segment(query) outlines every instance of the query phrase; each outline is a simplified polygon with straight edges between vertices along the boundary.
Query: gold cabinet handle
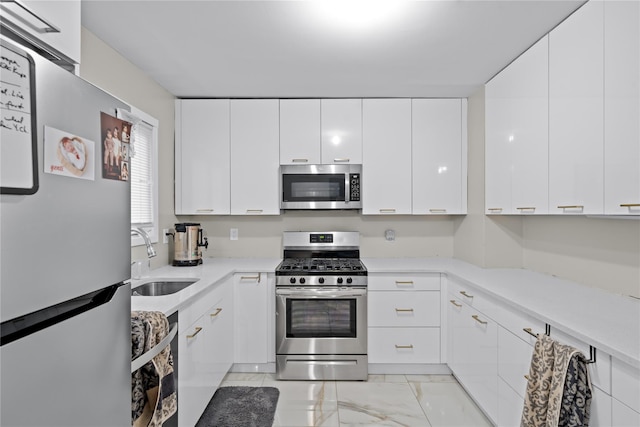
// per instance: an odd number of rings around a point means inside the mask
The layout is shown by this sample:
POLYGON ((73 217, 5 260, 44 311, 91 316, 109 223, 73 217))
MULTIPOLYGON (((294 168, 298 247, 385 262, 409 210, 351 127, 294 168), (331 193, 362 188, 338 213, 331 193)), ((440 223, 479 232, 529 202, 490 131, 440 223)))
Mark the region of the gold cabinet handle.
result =
POLYGON ((295 159, 292 159, 292 162, 297 163, 307 163, 308 161, 308 159, 304 158, 299 158, 295 159))
POLYGON ((382 208, 384 209, 379 209, 379 212, 382 213, 395 213, 396 211, 396 209, 394 208, 382 208))
POLYGON ((395 311, 398 312, 414 312, 414 309, 410 308, 406 309, 399 308, 395 308, 395 311))
POLYGON ((429 209, 429 212, 432 213, 446 213, 447 211, 446 209, 438 208, 432 208, 434 209, 429 209))
POLYGON ((196 212, 200 213, 201 211, 201 213, 214 212, 214 209, 196 209, 196 212))
POLYGON ((461 294, 466 297, 469 298, 474 298, 474 296, 469 294, 465 291, 460 291, 460 295, 461 294))
POLYGON ((259 283, 261 282, 261 273, 257 273, 259 274, 256 276, 241 276, 240 280, 256 280, 258 284, 259 283))
POLYGON ((332 160, 336 163, 342 163, 349 162, 350 160, 350 158, 335 158, 332 160))
POLYGON ((582 205, 561 205, 556 207, 559 209, 584 209, 584 206, 582 205))
POLYGON ((222 308, 217 308, 215 313, 211 313, 210 316, 211 317, 213 318, 218 316, 222 310, 222 308))
POLYGON ((406 345, 400 345, 396 344, 395 347, 397 349, 413 349, 413 345, 412 344, 406 345))
POLYGON ((518 207, 515 209, 522 211, 526 211, 524 210, 531 211, 535 211, 536 209, 536 207, 518 207))
POLYGON ((502 212, 503 208, 488 208, 487 210, 491 212, 502 212))
POLYGON ((195 332, 192 334, 185 336, 189 339, 194 338, 197 334, 201 332, 203 328, 201 327, 195 327, 195 332))
POLYGON ((640 207, 640 204, 638 203, 631 203, 627 204, 620 204, 620 207, 628 207, 626 208, 640 207))
POLYGON ((246 212, 248 214, 260 214, 264 211, 261 209, 247 209, 246 212))
POLYGON ((462 304, 458 304, 455 300, 450 300, 450 301, 454 306, 459 308, 462 307, 462 304))
POLYGON ((530 376, 525 374, 524 377, 528 382, 530 380, 530 376))
POLYGON ((478 322, 478 323, 482 324, 486 324, 489 322, 481 320, 478 315, 472 315, 472 318, 478 322))
POLYGON ((402 285, 413 286, 414 282, 412 281, 397 281, 396 279, 395 284, 398 286, 402 285))

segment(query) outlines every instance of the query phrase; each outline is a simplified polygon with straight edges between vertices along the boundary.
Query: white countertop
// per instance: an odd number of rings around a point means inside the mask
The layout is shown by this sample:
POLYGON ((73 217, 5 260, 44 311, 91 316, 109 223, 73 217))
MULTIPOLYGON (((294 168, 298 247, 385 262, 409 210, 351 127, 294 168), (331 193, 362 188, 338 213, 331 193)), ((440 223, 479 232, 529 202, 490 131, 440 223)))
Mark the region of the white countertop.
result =
MULTIPOLYGON (((484 269, 462 261, 448 258, 362 258, 369 273, 391 272, 406 273, 436 272, 447 274, 481 290, 498 300, 522 312, 538 319, 635 367, 640 369, 640 300, 608 292, 551 276, 521 269, 484 269)), ((150 277, 132 281, 132 287, 159 278, 196 278, 200 280, 184 290, 174 294, 160 297, 132 297, 132 310, 157 310, 169 315, 186 304, 206 288, 227 278, 236 273, 273 272, 281 260, 269 258, 206 258, 203 265, 192 267, 180 267, 166 266, 152 271, 150 277)))

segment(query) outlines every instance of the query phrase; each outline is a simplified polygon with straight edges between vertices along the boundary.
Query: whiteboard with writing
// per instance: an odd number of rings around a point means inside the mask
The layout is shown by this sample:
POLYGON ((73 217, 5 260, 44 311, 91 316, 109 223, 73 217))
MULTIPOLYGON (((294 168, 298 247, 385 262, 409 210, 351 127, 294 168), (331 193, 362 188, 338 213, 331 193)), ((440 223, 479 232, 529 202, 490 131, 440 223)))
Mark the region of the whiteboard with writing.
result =
POLYGON ((0 178, 1 194, 34 194, 38 188, 37 155, 37 138, 35 122, 35 68, 33 60, 29 54, 2 41, 0 48, 0 178))

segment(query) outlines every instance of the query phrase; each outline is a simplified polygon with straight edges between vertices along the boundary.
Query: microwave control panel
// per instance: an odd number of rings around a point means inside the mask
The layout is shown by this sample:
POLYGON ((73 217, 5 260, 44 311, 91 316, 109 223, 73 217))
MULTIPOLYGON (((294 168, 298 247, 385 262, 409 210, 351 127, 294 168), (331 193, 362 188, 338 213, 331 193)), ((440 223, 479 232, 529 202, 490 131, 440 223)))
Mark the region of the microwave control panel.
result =
POLYGON ((358 173, 353 173, 351 174, 350 175, 350 201, 360 201, 360 196, 361 192, 360 189, 360 174, 358 173))

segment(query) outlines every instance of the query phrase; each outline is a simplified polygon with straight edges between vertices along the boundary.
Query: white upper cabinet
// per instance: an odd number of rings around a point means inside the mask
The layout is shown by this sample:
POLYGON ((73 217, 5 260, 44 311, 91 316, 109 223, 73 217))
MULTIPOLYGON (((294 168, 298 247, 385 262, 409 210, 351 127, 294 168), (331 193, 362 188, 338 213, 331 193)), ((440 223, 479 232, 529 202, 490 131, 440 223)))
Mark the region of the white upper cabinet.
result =
POLYGON ((363 142, 362 146, 363 156, 363 214, 411 214, 412 210, 411 193, 411 99, 364 99, 362 104, 363 114, 363 142))
POLYGON ((68 0, 60 1, 50 0, 44 1, 22 0, 18 2, 2 2, 0 6, 3 24, 7 26, 26 39, 56 56, 63 55, 66 62, 79 64, 81 57, 81 0, 68 0))
POLYGON ((269 214, 276 215, 280 214, 278 193, 279 183, 278 179, 279 163, 279 101, 275 99, 230 100, 231 164, 231 215, 252 215, 269 214))
POLYGON ((604 175, 603 154, 603 123, 604 109, 603 92, 604 72, 603 1, 589 1, 549 33, 549 212, 559 214, 566 213, 603 214, 604 175))
POLYGON ((320 119, 320 99, 281 99, 280 104, 280 164, 284 165, 291 164, 321 164, 320 119))
POLYGON ((358 164, 362 163, 362 99, 321 99, 321 138, 322 154, 321 163, 325 164, 342 163, 353 163, 358 164))
POLYGON ((487 214, 548 214, 548 37, 545 36, 486 84, 485 95, 486 102, 485 175, 485 210, 487 214))
MULTIPOLYGON (((413 99, 412 104, 411 132, 412 136, 412 186, 413 214, 465 214, 467 208, 467 99, 413 99)), ((365 179, 371 179, 365 175, 365 179)))
POLYGON ((175 185, 175 214, 180 215, 221 215, 230 213, 230 165, 229 100, 219 99, 186 99, 176 101, 175 185))
POLYGON ((627 215, 629 214, 640 215, 640 3, 636 1, 605 1, 604 6, 604 136, 605 140, 604 155, 605 214, 627 215))

